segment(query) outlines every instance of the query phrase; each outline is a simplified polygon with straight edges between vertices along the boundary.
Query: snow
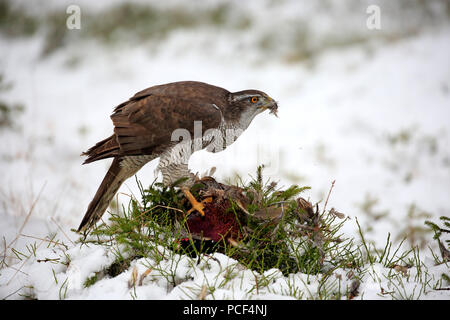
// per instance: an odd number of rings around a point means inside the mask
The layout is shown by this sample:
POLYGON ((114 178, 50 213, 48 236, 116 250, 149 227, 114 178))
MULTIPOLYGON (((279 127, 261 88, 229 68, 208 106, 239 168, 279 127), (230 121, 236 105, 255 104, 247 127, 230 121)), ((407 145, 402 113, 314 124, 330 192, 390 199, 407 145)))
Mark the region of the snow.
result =
MULTIPOLYGON (((220 254, 204 257, 199 265, 191 258, 181 257, 174 271, 176 286, 170 283, 154 269, 136 286, 129 285, 135 267, 139 278, 155 261, 144 258, 134 261, 128 270, 113 278, 105 277, 86 289, 83 282, 113 262, 115 254, 100 246, 80 246, 73 243, 78 236, 69 230, 77 227, 110 162, 106 160, 81 167, 79 154, 111 133, 112 125, 108 116, 114 107, 142 89, 155 84, 191 79, 211 83, 235 91, 250 88, 262 89, 279 102, 279 119, 265 113, 258 117, 236 143, 220 153, 197 152, 190 160, 191 171, 203 173, 215 165, 218 180, 239 174, 247 180, 260 162, 266 165, 265 174, 286 186, 296 183, 313 187, 305 195, 314 202, 324 200, 332 181, 337 180, 328 204, 353 219, 344 228, 349 235, 357 235, 355 217, 362 226, 370 224, 367 237, 382 247, 389 232, 393 239, 404 236, 409 224, 423 225, 424 218, 414 220, 407 214, 412 205, 427 214, 427 219, 437 221, 439 216, 450 216, 450 59, 450 24, 446 23, 415 24, 414 19, 395 19, 395 9, 386 13, 387 33, 394 35, 392 41, 378 40, 325 49, 310 61, 287 62, 288 48, 284 39, 293 31, 292 23, 316 13, 316 19, 307 26, 316 48, 328 37, 342 37, 352 32, 369 37, 364 18, 337 19, 346 9, 336 4, 331 18, 324 12, 316 10, 318 5, 289 1, 276 5, 266 2, 247 1, 244 6, 253 16, 253 27, 239 35, 236 30, 175 30, 155 47, 150 44, 110 49, 94 42, 72 43, 44 59, 38 57, 43 44, 42 35, 29 38, 0 38, 0 69, 5 79, 13 85, 11 90, 1 94, 5 101, 23 103, 27 110, 17 118, 18 130, 1 130, 0 172, 2 179, 0 190, 0 235, 3 243, 25 252, 31 243, 37 243, 36 256, 20 261, 8 250, 8 267, 0 269, 0 298, 18 299, 29 291, 38 299, 197 299, 205 284, 216 289, 206 294, 206 299, 283 299, 316 297, 318 277, 299 274, 285 277, 276 270, 269 270, 263 276, 240 268, 238 262, 220 254), (255 44, 260 35, 271 30, 277 35, 276 50, 267 58, 255 44), (368 195, 377 201, 374 210, 388 212, 387 218, 375 220, 362 209, 368 195), (42 238, 54 234, 67 246, 50 246, 42 238), (270 284, 260 290, 254 289, 257 277, 271 278, 270 284), (416 33, 395 40, 396 31, 416 27, 416 33), (67 67, 67 61, 72 57, 81 58, 78 67, 67 67), (393 142, 392 138, 406 131, 406 141, 393 142), (59 262, 37 262, 57 258, 59 262), (62 264, 69 256, 69 267, 62 264), (227 272, 234 276, 226 280, 227 272)), ((359 299, 390 299, 380 291, 394 290, 383 275, 393 271, 380 265, 373 265, 361 285, 359 299)), ((450 299, 449 291, 421 293, 412 273, 405 285, 405 295, 423 299, 450 299)), ((426 246, 422 255, 429 274, 436 282, 442 273, 449 273, 444 265, 436 266, 426 246)), ((127 203, 129 196, 139 194, 134 178, 121 187, 120 202, 127 203)), ((144 186, 152 182, 157 163, 153 162, 137 173, 144 186)), ((80 1, 82 9, 102 10, 103 6, 80 1)), ((46 2, 49 8, 66 8, 63 1, 46 2)), ((424 236, 427 244, 436 250, 436 243, 429 232, 424 236)), ((182 6, 182 1, 166 1, 164 7, 182 6)), ((169 261, 158 270, 175 268, 169 261)), ((349 284, 345 274, 340 274, 343 283, 349 284)))
MULTIPOLYGON (((19 293, 26 294, 26 288, 32 288, 33 298, 42 299, 187 299, 199 299, 206 287, 203 299, 293 299, 297 298, 315 299, 320 295, 319 290, 325 290, 327 285, 318 286, 319 281, 323 281, 322 275, 291 274, 285 277, 278 269, 271 269, 262 274, 244 268, 236 261, 218 252, 210 256, 203 256, 199 264, 195 259, 184 256, 175 256, 168 260, 158 263, 150 258, 135 259, 127 270, 114 277, 105 276, 85 289, 84 282, 96 272, 100 272, 114 261, 112 252, 98 246, 72 248, 63 252, 53 249, 41 249, 33 261, 28 261, 20 266, 20 273, 14 267, 3 269, 0 281, 1 293, 9 293, 7 299, 20 298, 19 293), (69 267, 57 262, 42 262, 42 260, 70 259, 69 267), (264 286, 257 283, 265 280, 264 286), (154 266, 148 273, 149 266, 154 266)), ((375 263, 368 268, 359 290, 362 294, 356 299, 393 299, 390 295, 383 293, 402 288, 393 297, 397 299, 448 299, 448 297, 436 291, 422 289, 422 285, 417 279, 417 271, 413 269, 407 270, 407 281, 400 277, 400 271, 395 271, 380 264, 375 263), (388 280, 386 275, 397 272, 397 280, 388 280)), ((346 288, 352 281, 347 270, 338 269, 327 280, 327 284, 346 288)), ((449 271, 444 265, 428 267, 427 282, 437 281, 441 273, 449 271)), ((341 294, 345 295, 345 289, 341 294)))

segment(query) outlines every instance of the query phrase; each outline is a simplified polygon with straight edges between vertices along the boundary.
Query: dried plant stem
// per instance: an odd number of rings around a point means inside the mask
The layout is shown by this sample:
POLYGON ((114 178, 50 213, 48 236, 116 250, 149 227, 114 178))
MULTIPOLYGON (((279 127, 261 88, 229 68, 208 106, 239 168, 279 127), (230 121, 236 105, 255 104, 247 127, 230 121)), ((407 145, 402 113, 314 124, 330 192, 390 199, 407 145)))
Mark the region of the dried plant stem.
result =
POLYGON ((336 180, 333 180, 331 184, 331 186, 326 199, 322 213, 322 215, 325 213, 329 198, 332 191, 334 187, 335 183, 336 180))

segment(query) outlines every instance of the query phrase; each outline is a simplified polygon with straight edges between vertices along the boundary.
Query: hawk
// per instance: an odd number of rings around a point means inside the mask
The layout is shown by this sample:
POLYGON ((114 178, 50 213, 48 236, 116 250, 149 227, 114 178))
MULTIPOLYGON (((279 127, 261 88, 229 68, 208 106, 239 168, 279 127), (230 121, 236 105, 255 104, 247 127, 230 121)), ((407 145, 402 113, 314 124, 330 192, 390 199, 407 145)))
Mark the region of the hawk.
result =
POLYGON ((89 206, 78 229, 79 232, 91 228, 101 217, 123 182, 133 175, 147 163, 155 159, 160 158, 157 168, 162 174, 163 184, 169 186, 185 178, 180 187, 195 209, 203 215, 202 206, 189 192, 189 188, 194 184, 196 176, 189 171, 188 166, 189 157, 194 152, 205 148, 211 152, 219 152, 235 141, 240 134, 247 128, 255 116, 267 109, 276 116, 278 107, 277 102, 263 92, 256 90, 247 90, 236 92, 230 92, 225 89, 205 83, 192 81, 183 81, 153 86, 137 93, 127 101, 117 106, 111 116, 115 132, 109 137, 99 142, 82 154, 87 156, 84 164, 107 158, 113 158, 112 163, 89 206))

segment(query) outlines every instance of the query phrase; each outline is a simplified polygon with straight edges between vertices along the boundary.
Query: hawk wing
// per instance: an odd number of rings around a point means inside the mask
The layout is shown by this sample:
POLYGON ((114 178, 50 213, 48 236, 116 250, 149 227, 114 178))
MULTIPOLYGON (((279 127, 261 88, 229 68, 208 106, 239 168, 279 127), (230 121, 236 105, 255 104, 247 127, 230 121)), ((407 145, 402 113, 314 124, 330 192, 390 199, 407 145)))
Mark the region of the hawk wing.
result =
POLYGON ((120 156, 131 155, 159 154, 172 143, 171 139, 173 131, 180 128, 188 130, 192 138, 194 133, 194 121, 202 121, 202 133, 211 128, 217 128, 222 120, 222 114, 220 109, 228 103, 227 97, 229 92, 225 89, 204 83, 187 81, 173 83, 151 87, 139 92, 127 101, 117 106, 111 116, 114 126, 114 135, 101 141, 83 154, 88 156, 84 163, 88 163, 105 158, 120 156))
POLYGON ((221 121, 221 111, 212 103, 203 99, 184 98, 176 96, 168 96, 152 94, 144 98, 117 107, 111 117, 114 125, 115 136, 120 148, 120 155, 135 155, 150 154, 161 151, 171 143, 172 134, 175 129, 185 129, 189 131, 192 138, 194 134, 194 121, 201 121, 203 132, 211 128, 217 128, 221 121))

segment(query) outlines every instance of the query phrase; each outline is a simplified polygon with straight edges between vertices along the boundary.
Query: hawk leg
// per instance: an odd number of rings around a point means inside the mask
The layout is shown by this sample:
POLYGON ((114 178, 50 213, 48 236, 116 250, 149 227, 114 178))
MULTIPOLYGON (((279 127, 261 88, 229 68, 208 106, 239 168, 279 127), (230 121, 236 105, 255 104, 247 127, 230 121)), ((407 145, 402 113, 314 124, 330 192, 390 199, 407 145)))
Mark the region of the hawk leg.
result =
POLYGON ((189 201, 191 203, 192 207, 187 213, 187 215, 191 214, 193 211, 197 211, 202 215, 200 216, 205 216, 205 212, 203 211, 204 207, 204 203, 205 204, 212 201, 212 197, 209 197, 199 202, 195 198, 189 190, 188 188, 184 187, 180 188, 184 194, 189 201))
POLYGON ((163 185, 169 186, 181 178, 185 177, 189 178, 185 181, 184 181, 178 185, 190 203, 191 203, 192 207, 187 213, 187 215, 191 214, 193 211, 197 211, 202 215, 200 216, 205 216, 204 208, 205 208, 204 204, 212 201, 211 197, 205 199, 201 201, 197 201, 190 191, 190 187, 194 184, 197 179, 196 175, 195 175, 190 172, 186 163, 170 163, 171 158, 165 158, 168 156, 164 154, 161 158, 158 168, 160 169, 163 176, 163 185))

